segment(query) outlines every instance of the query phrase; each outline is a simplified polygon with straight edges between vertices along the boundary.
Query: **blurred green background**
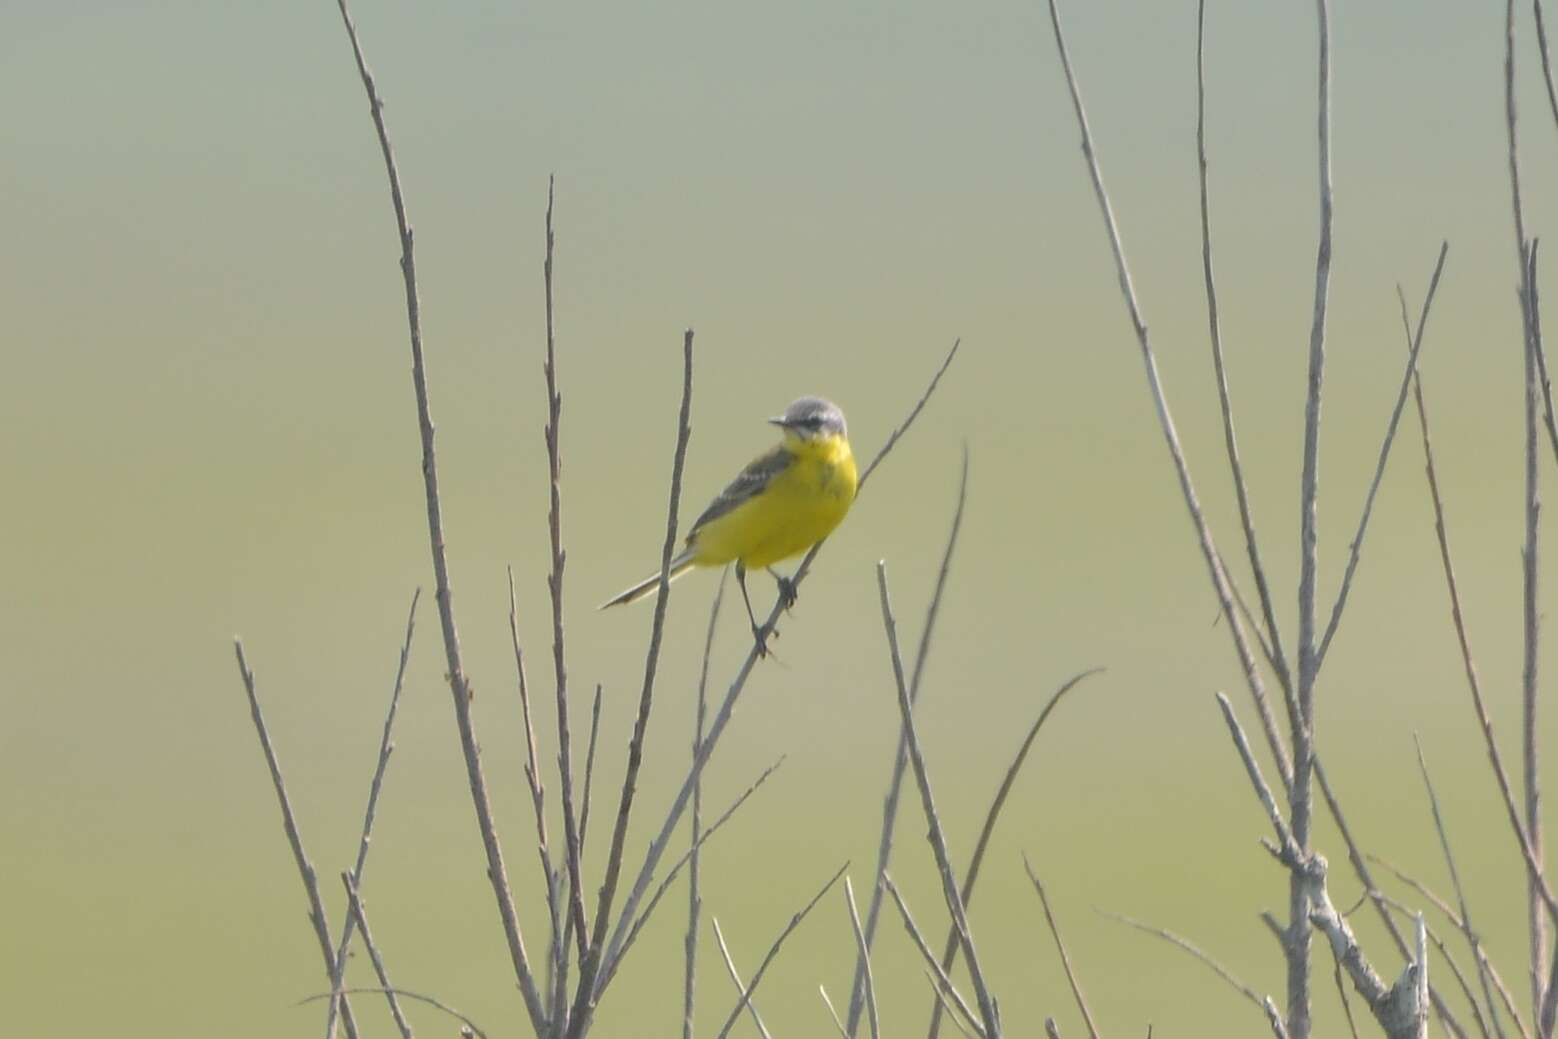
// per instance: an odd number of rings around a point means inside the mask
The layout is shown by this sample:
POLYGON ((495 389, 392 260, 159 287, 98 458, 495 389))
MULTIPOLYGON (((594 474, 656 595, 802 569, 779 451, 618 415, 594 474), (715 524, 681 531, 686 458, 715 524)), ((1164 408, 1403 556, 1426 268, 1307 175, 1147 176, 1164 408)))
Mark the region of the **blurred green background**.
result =
MULTIPOLYGON (((357 5, 355 14, 383 95, 414 222, 456 604, 513 881, 535 891, 503 567, 514 565, 532 686, 549 699, 540 269, 546 176, 556 171, 558 339, 564 410, 569 665, 580 714, 603 682, 600 806, 615 800, 652 612, 592 609, 658 559, 684 326, 696 327, 698 367, 684 517, 770 439, 760 419, 807 391, 841 402, 858 452, 871 456, 958 335, 965 347, 939 394, 829 544, 709 770, 709 803, 720 807, 780 753, 789 762, 706 855, 706 900, 748 972, 795 908, 844 860, 865 888, 897 721, 872 568, 888 559, 906 643, 916 638, 952 510, 961 444, 972 454, 967 522, 923 696, 927 752, 959 863, 1023 727, 1066 675, 1107 665, 1052 721, 1010 804, 975 903, 974 926, 1013 1034, 1035 1035, 1045 1013, 1081 1032, 1018 851, 1042 870, 1100 1023, 1115 1034, 1251 1034, 1257 1015, 1189 958, 1093 914, 1100 906, 1181 930, 1280 1000, 1282 964, 1255 914, 1284 904, 1285 881, 1254 841, 1265 829, 1213 706, 1219 688, 1252 718, 1159 435, 1094 205, 1041 4, 807 3, 357 5)), ((409 597, 427 591, 365 890, 396 983, 443 996, 499 1036, 524 1032, 463 778, 436 634, 396 242, 367 108, 333 4, 9 4, 0 36, 0 306, 4 313, 0 449, 0 1005, 11 1032, 265 1035, 315 1033, 323 974, 230 651, 242 634, 332 914, 352 854, 409 597)), ((1513 755, 1519 670, 1520 356, 1502 116, 1502 9, 1340 4, 1334 13, 1336 238, 1322 469, 1322 601, 1333 596, 1404 360, 1394 285, 1418 303, 1441 237, 1453 244, 1423 360, 1469 620, 1500 734, 1513 755)), ((1414 763, 1411 732, 1422 734, 1483 930, 1518 995, 1525 943, 1519 866, 1472 723, 1435 550, 1415 428, 1406 426, 1383 488, 1350 609, 1319 687, 1321 748, 1364 843, 1447 889, 1414 763)), ((1293 622, 1299 449, 1315 243, 1313 12, 1308 5, 1209 5, 1209 142, 1225 333, 1253 496, 1285 623, 1293 622)), ((1227 555, 1239 555, 1206 344, 1194 184, 1194 4, 1070 3, 1067 29, 1134 273, 1199 487, 1227 555)), ((699 648, 716 577, 701 573, 676 585, 632 846, 636 857, 685 765, 699 648)), ((776 1035, 825 1035, 818 983, 845 1000, 853 951, 841 896, 829 896, 764 981, 761 1004, 776 1035)), ((600 1035, 669 1035, 678 1027, 684 895, 674 895, 600 1009, 600 1035)), ((1520 90, 1529 229, 1553 227, 1558 149, 1522 11, 1520 90)), ((920 1029, 929 994, 901 928, 884 918, 876 965, 892 1034, 920 1029)), ((894 865, 923 922, 944 927, 930 856, 908 801, 894 865)), ((711 1034, 735 999, 704 933, 700 1019, 711 1034)), ((745 650, 744 624, 726 612, 714 663, 721 690, 745 650)), ((1382 971, 1399 969, 1370 916, 1355 919, 1382 971)), ((1328 981, 1318 1011, 1322 1033, 1343 1027, 1328 981)), ((531 947, 545 941, 536 899, 521 905, 531 947)), ((389 1027, 376 1001, 360 1000, 373 1035, 389 1027)), ((451 1034, 449 1023, 416 1010, 423 1035, 451 1034)), ((1338 867, 1338 905, 1360 890, 1338 867)))

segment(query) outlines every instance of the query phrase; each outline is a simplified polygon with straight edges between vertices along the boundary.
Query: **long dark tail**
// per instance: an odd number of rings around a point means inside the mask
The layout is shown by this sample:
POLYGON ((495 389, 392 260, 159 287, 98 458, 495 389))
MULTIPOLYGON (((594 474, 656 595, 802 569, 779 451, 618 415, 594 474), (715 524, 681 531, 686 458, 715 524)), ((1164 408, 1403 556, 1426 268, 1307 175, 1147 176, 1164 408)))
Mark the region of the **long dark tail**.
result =
MULTIPOLYGON (((630 604, 648 596, 657 588, 661 574, 656 573, 635 584, 601 605, 598 609, 605 609, 613 606, 630 604)), ((690 548, 685 550, 671 561, 668 577, 672 582, 694 567, 694 550, 690 548)))

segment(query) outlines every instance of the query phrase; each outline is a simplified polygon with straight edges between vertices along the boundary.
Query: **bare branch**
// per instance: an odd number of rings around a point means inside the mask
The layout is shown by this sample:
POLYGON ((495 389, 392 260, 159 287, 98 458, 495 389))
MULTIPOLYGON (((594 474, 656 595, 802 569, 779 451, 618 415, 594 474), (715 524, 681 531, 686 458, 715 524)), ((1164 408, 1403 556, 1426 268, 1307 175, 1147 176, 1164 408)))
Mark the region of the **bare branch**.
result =
POLYGON ((585 960, 587 927, 581 880, 582 837, 573 797, 572 750, 565 650, 563 582, 566 554, 563 548, 560 491, 561 469, 560 425, 561 399, 557 386, 553 284, 555 238, 553 228, 555 177, 549 176, 545 222, 545 249, 543 265, 545 308, 546 353, 543 367, 549 417, 543 433, 548 455, 550 567, 548 583, 552 617, 556 709, 559 739, 558 755, 565 834, 570 916, 581 963, 585 960))
MULTIPOLYGON (((309 905, 309 917, 320 946, 327 980, 334 990, 336 960, 314 868, 305 852, 277 757, 274 751, 257 696, 254 676, 247 664, 241 639, 234 640, 237 663, 251 709, 251 714, 279 803, 285 832, 304 886, 309 905)), ((340 1010, 348 1035, 354 1039, 357 1035, 355 1019, 348 1000, 340 998, 340 1010)), ((332 1011, 330 1015, 330 1031, 333 1035, 335 1001, 332 996, 332 1011)))
POLYGON ((740 999, 729 1015, 718 1033, 718 1039, 725 1039, 744 1008, 748 1006, 755 991, 786 940, 844 873, 848 866, 847 861, 830 878, 805 906, 795 914, 771 946, 748 985, 744 988, 740 999))
MULTIPOLYGON (((684 996, 683 1039, 693 1039, 694 1027, 696 965, 699 924, 701 910, 699 845, 702 831, 702 777, 693 787, 688 879, 689 883, 688 925, 684 941, 684 996)), ((723 569, 713 602, 704 646, 697 695, 692 753, 695 759, 704 737, 707 705, 707 685, 713 643, 729 570, 723 569)))
POLYGON ((1099 1034, 1075 973, 1043 886, 1025 852, 1023 860, 1026 871, 1039 896, 1046 922, 1057 947, 1070 988, 1092 1039, 1099 1039, 1099 1034))
POLYGON ((509 601, 509 624, 527 752, 527 759, 524 770, 531 797, 537 836, 537 853, 547 897, 550 943, 548 1009, 560 1005, 564 966, 564 934, 553 867, 551 861, 547 831, 544 786, 540 776, 537 746, 532 716, 527 677, 517 620, 517 598, 511 565, 507 570, 509 601))
POLYGON ((603 964, 609 920, 623 861, 627 830, 643 755, 643 747, 653 701, 653 692, 669 595, 669 570, 677 539, 677 526, 685 454, 691 431, 690 415, 693 367, 693 329, 686 330, 683 340, 683 387, 671 478, 666 532, 662 552, 662 562, 638 712, 630 742, 623 785, 596 909, 596 920, 580 970, 577 993, 570 1017, 568 1039, 579 1039, 586 1033, 595 1002, 595 984, 603 964))
MULTIPOLYGON (((1223 423, 1225 446, 1250 563, 1269 641, 1261 638, 1269 661, 1287 695, 1291 697, 1292 676, 1282 645, 1271 592, 1260 556, 1246 480, 1238 448, 1222 345, 1214 271, 1210 221, 1210 206, 1205 128, 1205 71, 1204 66, 1205 0, 1199 0, 1197 14, 1197 122, 1196 133, 1203 271, 1213 363, 1223 423)), ((1252 623, 1251 628, 1259 638, 1261 633, 1260 625, 1252 623)), ((1232 575, 1227 575, 1228 585, 1233 588, 1232 575)))
POLYGON ((1375 501, 1418 363, 1419 354, 1423 343, 1423 330, 1436 293, 1448 249, 1448 241, 1442 243, 1425 298, 1417 332, 1411 343, 1405 370, 1378 457, 1376 468, 1365 501, 1356 532, 1350 546, 1348 562, 1324 635, 1321 640, 1315 664, 1317 672, 1322 666, 1331 641, 1337 630, 1360 558, 1364 538, 1375 501))
POLYGON ((743 999, 754 1024, 763 1039, 772 1039, 755 1004, 751 999, 746 983, 742 980, 731 955, 716 917, 710 917, 716 940, 728 973, 737 990, 738 997, 743 999))
POLYGON ((826 991, 825 986, 819 984, 819 992, 841 1039, 849 1039, 848 1033, 833 1004, 826 991))
POLYGON ((1546 998, 1544 983, 1546 946, 1546 920, 1542 914, 1538 887, 1543 857, 1536 730, 1539 616, 1538 611, 1538 558, 1539 511, 1537 455, 1537 409, 1538 381, 1533 337, 1530 277, 1532 258, 1524 221, 1520 179, 1515 86, 1514 0, 1506 0, 1504 81, 1508 174, 1518 268, 1518 294, 1523 330, 1525 449, 1525 540, 1522 552, 1523 626, 1522 711, 1525 837, 1537 868, 1528 875, 1527 910, 1533 1013, 1539 1022, 1546 998))
MULTIPOLYGON (((393 730, 414 632, 416 608, 420 597, 420 587, 414 591, 408 615, 404 640, 399 654, 397 668, 375 768, 371 781, 357 856, 351 874, 353 888, 360 883, 365 866, 383 780, 389 759, 394 749, 393 730)), ((357 921, 348 906, 332 971, 332 991, 340 990, 345 970, 347 954, 357 921)), ((335 1009, 332 1005, 330 1015, 333 1019, 335 1009)), ((327 1033, 333 1035, 333 1028, 329 1028, 327 1033)))
POLYGON ((860 960, 864 963, 865 983, 865 996, 872 1039, 880 1039, 880 1029, 874 979, 871 967, 868 945, 857 907, 851 879, 846 875, 845 880, 846 903, 848 910, 860 960))
POLYGON ((1187 953, 1205 965, 1243 997, 1264 1013, 1277 1039, 1287 1039, 1286 1032, 1280 1013, 1270 997, 1263 997, 1232 973, 1219 962, 1183 936, 1123 915, 1100 910, 1102 915, 1165 941, 1187 953))
POLYGON ((376 975, 387 999, 391 1014, 404 1039, 412 1039, 412 1030, 404 1015, 399 1003, 397 990, 392 986, 382 957, 369 928, 357 885, 357 878, 350 872, 342 872, 341 876, 348 900, 348 914, 362 934, 363 944, 367 950, 376 975))
MULTIPOLYGON (((457 1019, 479 1039, 486 1039, 487 1033, 467 1016, 434 997, 400 988, 395 988, 392 993, 398 997, 427 1004, 457 1019)), ((385 988, 377 986, 359 986, 342 990, 343 995, 371 993, 385 993, 385 988)), ((327 992, 305 998, 298 1003, 301 1005, 331 998, 327 992)))
POLYGON ((968 1005, 931 951, 895 884, 887 873, 881 875, 882 886, 891 896, 898 909, 907 931, 934 976, 936 986, 951 1002, 961 1016, 981 1039, 989 1039, 974 1012, 968 1005))
MULTIPOLYGON (((1412 951, 1389 912, 1388 898, 1381 892, 1372 875, 1331 786, 1320 758, 1315 758, 1315 774, 1333 819, 1347 847, 1349 860, 1363 885, 1367 896, 1372 900, 1383 924, 1403 958, 1410 960, 1412 951)), ((1451 1009, 1435 988, 1430 986, 1429 994, 1436 1013, 1444 1027, 1460 1039, 1466 1039, 1467 1033, 1451 1009)), ((1474 1006, 1474 1014, 1480 1017, 1474 1006)))
POLYGON ((991 1039, 997 1039, 1001 1031, 996 1003, 986 984, 936 808, 926 766, 917 735, 898 645, 896 626, 889 595, 885 562, 878 561, 877 574, 884 628, 886 633, 902 722, 928 828, 928 838, 938 867, 945 899, 965 952, 967 965, 986 1034, 991 1039))
POLYGON ((1494 1029, 1500 1039, 1504 1039, 1504 1033, 1497 1014, 1486 971, 1482 967, 1483 961, 1480 938, 1473 927, 1464 890, 1454 858, 1436 793, 1432 784, 1420 738, 1414 732, 1414 739, 1420 771, 1429 801, 1436 831, 1445 859, 1460 908, 1461 929, 1475 960, 1484 998, 1489 1008, 1494 1029))
MULTIPOLYGON (((644 909, 637 918, 628 933, 622 948, 624 953, 631 947, 662 899, 678 876, 680 871, 724 825, 746 801, 783 763, 786 758, 782 757, 762 772, 735 801, 707 828, 701 831, 697 841, 676 861, 650 897, 644 909)), ((601 987, 610 982, 622 960, 620 956, 612 960, 602 980, 601 987)))
MULTIPOLYGON (((984 856, 987 850, 1003 807, 1028 754, 1045 722, 1063 697, 1086 678, 1103 672, 1103 668, 1094 668, 1071 676, 1046 702, 1038 717, 1027 733, 1005 774, 989 809, 964 876, 961 894, 965 908, 971 903, 974 887, 980 873, 984 856)), ((944 943, 941 961, 944 970, 950 973, 960 946, 956 925, 950 927, 944 943)), ((942 1013, 939 1004, 931 1009, 930 1039, 935 1039, 942 1013)))
MULTIPOLYGON (((934 588, 926 612, 909 689, 911 706, 917 705, 926 664, 961 527, 966 504, 969 463, 967 443, 963 447, 956 507, 934 588)), ((908 741, 900 725, 893 766, 883 806, 883 814, 878 846, 875 876, 879 877, 888 867, 891 858, 903 778, 908 768, 908 741)), ((865 1000, 865 955, 863 951, 857 955, 848 1016, 848 1029, 851 1039, 857 1034, 865 1000)), ((872 893, 864 925, 865 947, 867 953, 874 940, 884 893, 880 883, 872 884, 872 893)), ((933 1010, 930 1028, 931 1039, 935 1039, 941 1012, 939 1002, 933 1010)), ((955 934, 949 941, 956 948, 955 934)))
POLYGON ((399 236, 421 448, 430 547, 435 577, 435 596, 439 610, 450 686, 473 802, 487 858, 487 872, 498 907, 511 959, 532 1027, 540 1035, 547 1025, 545 1007, 528 960, 493 820, 471 714, 471 688, 464 668, 453 610, 434 442, 435 437, 422 344, 412 229, 408 219, 398 172, 383 116, 383 107, 360 45, 346 0, 337 0, 369 104, 387 173, 399 236))
MULTIPOLYGON (((1227 617, 1237 656, 1262 723, 1262 728, 1285 787, 1291 785, 1291 763, 1268 701, 1260 670, 1234 606, 1231 593, 1218 562, 1218 554, 1199 501, 1159 375, 1156 359, 1133 287, 1110 200, 1104 186, 1080 92, 1071 64, 1055 0, 1048 2, 1053 31, 1082 138, 1082 149, 1115 261, 1120 287, 1137 342, 1159 423, 1176 471, 1182 494, 1222 612, 1227 617)), ((1288 697, 1289 719, 1297 729, 1297 705, 1288 697)))

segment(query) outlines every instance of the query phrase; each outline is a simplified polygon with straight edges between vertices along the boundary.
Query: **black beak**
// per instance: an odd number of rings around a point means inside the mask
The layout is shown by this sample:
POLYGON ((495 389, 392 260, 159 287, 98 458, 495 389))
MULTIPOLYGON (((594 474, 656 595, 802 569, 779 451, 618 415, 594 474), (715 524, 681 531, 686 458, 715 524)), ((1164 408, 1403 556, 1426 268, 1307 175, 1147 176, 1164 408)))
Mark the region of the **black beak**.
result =
POLYGON ((779 426, 782 428, 790 428, 790 425, 783 416, 778 416, 767 419, 769 423, 779 426))

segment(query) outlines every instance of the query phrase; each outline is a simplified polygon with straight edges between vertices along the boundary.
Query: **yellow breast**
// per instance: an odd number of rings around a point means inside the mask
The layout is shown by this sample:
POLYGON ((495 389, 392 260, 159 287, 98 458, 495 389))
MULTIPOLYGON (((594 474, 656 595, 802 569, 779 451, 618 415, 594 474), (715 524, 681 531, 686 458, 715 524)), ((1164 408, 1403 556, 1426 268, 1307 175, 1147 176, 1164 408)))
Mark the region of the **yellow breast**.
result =
POLYGON ((792 462, 772 479, 763 491, 731 512, 703 526, 694 537, 698 564, 718 566, 736 559, 749 569, 761 568, 802 553, 832 532, 847 514, 855 496, 857 472, 850 446, 843 436, 788 444, 792 462))

